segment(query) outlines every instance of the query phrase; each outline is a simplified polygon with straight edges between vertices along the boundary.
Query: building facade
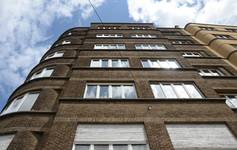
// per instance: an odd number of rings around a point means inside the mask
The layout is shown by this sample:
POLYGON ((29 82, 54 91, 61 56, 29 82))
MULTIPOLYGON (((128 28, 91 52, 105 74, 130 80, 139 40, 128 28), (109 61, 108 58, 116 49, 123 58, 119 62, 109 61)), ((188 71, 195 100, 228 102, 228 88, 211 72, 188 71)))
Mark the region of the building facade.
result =
POLYGON ((188 25, 185 29, 179 28, 160 28, 148 23, 92 23, 90 27, 79 27, 70 29, 63 33, 42 58, 39 64, 32 69, 25 82, 13 92, 0 116, 0 146, 3 150, 7 149, 12 150, 118 150, 153 150, 214 149, 237 149, 237 117, 235 111, 237 107, 237 71, 231 60, 216 52, 213 47, 209 46, 203 41, 195 36, 188 25))

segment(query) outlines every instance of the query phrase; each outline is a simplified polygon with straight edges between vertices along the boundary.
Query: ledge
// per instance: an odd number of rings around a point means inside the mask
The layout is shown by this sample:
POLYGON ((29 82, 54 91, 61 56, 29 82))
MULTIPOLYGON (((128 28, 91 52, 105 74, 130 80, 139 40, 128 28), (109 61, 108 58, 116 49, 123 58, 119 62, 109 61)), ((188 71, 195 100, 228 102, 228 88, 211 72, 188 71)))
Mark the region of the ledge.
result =
POLYGON ((167 99, 161 98, 163 99, 147 98, 129 99, 101 99, 103 98, 97 99, 82 98, 72 97, 63 97, 59 98, 59 101, 63 103, 83 103, 87 104, 104 103, 135 103, 140 104, 146 103, 144 104, 151 103, 195 103, 199 102, 206 103, 225 103, 226 99, 224 98, 211 98, 193 99, 172 99, 172 98, 167 99))
POLYGON ((3 119, 16 116, 20 116, 25 115, 29 116, 34 115, 42 115, 40 116, 44 115, 42 116, 47 115, 54 115, 57 113, 54 111, 50 111, 52 112, 46 111, 21 111, 19 112, 14 112, 5 114, 1 116, 0 117, 0 121, 3 119))
POLYGON ((237 79, 237 76, 201 76, 202 78, 207 79, 237 79))

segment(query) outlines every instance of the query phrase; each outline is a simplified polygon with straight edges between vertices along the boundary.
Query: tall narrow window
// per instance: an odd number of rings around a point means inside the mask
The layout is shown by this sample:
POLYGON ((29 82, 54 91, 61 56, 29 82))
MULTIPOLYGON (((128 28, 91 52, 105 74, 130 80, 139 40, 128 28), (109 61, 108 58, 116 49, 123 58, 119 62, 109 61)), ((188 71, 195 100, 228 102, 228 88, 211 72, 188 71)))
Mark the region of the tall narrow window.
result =
POLYGON ((179 83, 160 83, 158 84, 151 84, 151 87, 155 98, 201 98, 203 97, 199 91, 193 84, 179 83))
POLYGON ((237 108, 237 95, 225 95, 226 99, 226 104, 231 108, 237 108))
POLYGON ((91 62, 90 67, 103 67, 107 68, 105 67, 118 68, 128 68, 129 66, 129 61, 126 59, 92 59, 91 62))
POLYGON ((126 49, 125 44, 95 44, 94 47, 94 49, 113 49, 111 50, 116 49, 126 49))
POLYGON ((91 84, 87 84, 84 96, 84 98, 110 98, 114 99, 118 98, 125 99, 130 99, 137 98, 137 96, 135 88, 133 84, 118 84, 120 83, 115 84, 111 84, 103 83, 104 84, 89 83, 91 84))
POLYGON ((63 57, 64 53, 65 52, 56 52, 49 54, 45 59, 45 60, 53 58, 62 57, 63 57))
POLYGON ((166 50, 166 47, 162 44, 136 44, 135 47, 135 49, 139 49, 150 50, 166 50))
POLYGON ((180 66, 177 62, 176 60, 170 59, 159 59, 161 60, 155 59, 145 59, 141 61, 143 66, 143 68, 180 68, 180 66))
POLYGON ((29 92, 31 93, 26 93, 25 95, 18 97, 12 101, 10 105, 5 109, 4 110, 1 115, 13 112, 22 111, 30 111, 39 95, 39 92, 29 92))
POLYGON ((50 77, 54 70, 54 69, 50 67, 51 68, 45 68, 33 74, 30 79, 31 80, 39 78, 48 77, 50 77))
POLYGON ((10 144, 14 137, 14 134, 11 134, 7 135, 0 135, 0 144, 1 150, 7 150, 9 145, 10 145, 10 144))
POLYGON ((77 128, 76 134, 74 139, 74 143, 73 150, 149 150, 149 147, 147 143, 147 139, 145 130, 144 125, 138 124, 79 124, 77 128))

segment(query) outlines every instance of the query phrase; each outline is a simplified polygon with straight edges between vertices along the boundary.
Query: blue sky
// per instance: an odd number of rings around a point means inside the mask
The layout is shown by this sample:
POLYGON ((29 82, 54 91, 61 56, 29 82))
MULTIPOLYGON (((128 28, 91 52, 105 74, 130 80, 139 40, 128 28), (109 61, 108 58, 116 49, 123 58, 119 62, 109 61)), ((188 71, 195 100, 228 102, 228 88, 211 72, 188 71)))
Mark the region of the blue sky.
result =
MULTIPOLYGON (((30 71, 39 61, 42 56, 48 49, 53 42, 67 29, 77 26, 90 26, 90 22, 99 22, 90 5, 88 0, 0 0, 0 49, 1 53, 0 58, 0 110, 2 109, 11 93, 20 85, 24 82, 26 76, 30 71)), ((164 27, 172 27, 175 25, 183 26, 189 22, 224 24, 237 25, 237 0, 91 0, 104 22, 152 22, 158 26, 164 27)))

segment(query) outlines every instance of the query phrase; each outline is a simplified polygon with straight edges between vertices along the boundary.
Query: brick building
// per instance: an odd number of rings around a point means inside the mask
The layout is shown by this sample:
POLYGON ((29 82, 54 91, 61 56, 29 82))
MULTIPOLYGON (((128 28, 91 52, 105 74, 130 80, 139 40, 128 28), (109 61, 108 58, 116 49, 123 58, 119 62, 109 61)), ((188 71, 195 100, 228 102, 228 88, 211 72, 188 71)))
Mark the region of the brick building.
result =
MULTIPOLYGON (((171 150, 216 149, 220 150, 229 149, 237 149, 237 119, 235 111, 237 107, 237 72, 236 67, 232 61, 216 52, 216 50, 193 32, 192 28, 189 24, 184 28, 160 28, 148 23, 92 23, 90 27, 79 27, 70 29, 63 33, 42 58, 38 65, 32 69, 25 82, 13 92, 0 116, 0 149, 19 150, 121 150, 171 150)), ((196 28, 206 30, 197 26, 196 28)))

